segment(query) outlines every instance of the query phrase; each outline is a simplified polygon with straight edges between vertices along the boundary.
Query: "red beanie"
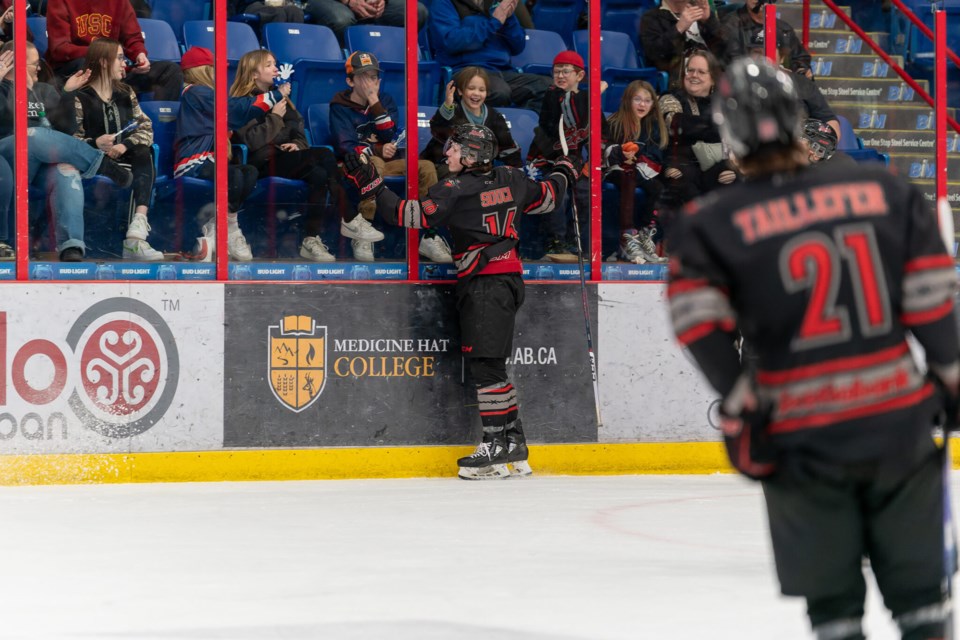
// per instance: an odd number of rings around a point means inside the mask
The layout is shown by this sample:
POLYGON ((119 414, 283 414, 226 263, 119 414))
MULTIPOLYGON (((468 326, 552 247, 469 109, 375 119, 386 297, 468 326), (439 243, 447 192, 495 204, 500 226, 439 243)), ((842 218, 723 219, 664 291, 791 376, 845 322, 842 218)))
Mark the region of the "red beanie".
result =
POLYGON ((203 66, 212 66, 214 63, 213 53, 208 49, 203 47, 192 47, 183 54, 181 61, 181 67, 183 71, 193 68, 203 66))
POLYGON ((553 66, 568 64, 583 70, 586 68, 582 57, 577 53, 570 50, 559 52, 553 62, 553 66))

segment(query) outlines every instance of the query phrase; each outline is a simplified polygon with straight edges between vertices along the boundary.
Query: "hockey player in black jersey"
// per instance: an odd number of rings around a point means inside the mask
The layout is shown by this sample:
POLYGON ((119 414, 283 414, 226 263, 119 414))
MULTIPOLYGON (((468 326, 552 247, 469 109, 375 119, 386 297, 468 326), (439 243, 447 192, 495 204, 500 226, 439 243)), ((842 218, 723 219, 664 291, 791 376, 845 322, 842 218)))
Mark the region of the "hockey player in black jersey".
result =
POLYGON ((361 156, 349 153, 343 164, 348 178, 356 184, 362 198, 375 198, 379 215, 387 222, 414 229, 446 226, 450 228, 458 277, 456 293, 461 332, 461 347, 476 387, 484 438, 472 455, 457 460, 461 479, 487 479, 530 474, 526 444, 519 416, 516 391, 506 372, 506 360, 512 351, 515 316, 525 297, 521 263, 517 249, 521 215, 548 213, 560 202, 580 171, 575 158, 562 157, 555 162, 543 182, 529 179, 522 169, 491 165, 497 154, 496 138, 487 127, 465 123, 455 128, 443 151, 451 174, 430 189, 425 200, 404 200, 384 187, 376 169, 361 156))
POLYGON ((960 365, 954 304, 957 276, 937 229, 937 219, 917 189, 882 169, 809 165, 801 140, 801 116, 790 75, 762 60, 741 59, 733 63, 718 86, 714 111, 722 135, 749 181, 691 202, 680 218, 671 257, 668 293, 673 328, 720 396, 726 447, 732 464, 744 475, 762 480, 777 571, 783 594, 803 597, 817 639, 848 640, 864 638, 861 625, 866 589, 861 562, 865 556, 904 640, 944 639, 951 602, 944 592, 956 565, 944 560, 944 491, 941 454, 931 434, 934 420, 957 394, 960 365), (739 332, 752 347, 757 359, 744 367, 734 345, 739 332), (907 337, 923 348, 926 373, 917 365, 907 337))

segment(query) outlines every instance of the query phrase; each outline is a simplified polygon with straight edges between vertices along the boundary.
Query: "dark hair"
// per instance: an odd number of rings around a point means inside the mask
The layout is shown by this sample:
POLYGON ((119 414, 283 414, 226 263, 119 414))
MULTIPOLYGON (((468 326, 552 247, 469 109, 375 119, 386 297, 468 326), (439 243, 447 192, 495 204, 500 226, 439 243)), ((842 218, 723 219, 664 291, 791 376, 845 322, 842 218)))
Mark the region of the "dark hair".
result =
MULTIPOLYGON (((118 50, 122 50, 121 44, 116 40, 108 38, 98 38, 90 43, 86 56, 85 68, 91 71, 89 83, 92 87, 108 74, 107 69, 115 62, 118 50)), ((114 91, 129 91, 129 87, 118 79, 112 79, 111 83, 114 91)))

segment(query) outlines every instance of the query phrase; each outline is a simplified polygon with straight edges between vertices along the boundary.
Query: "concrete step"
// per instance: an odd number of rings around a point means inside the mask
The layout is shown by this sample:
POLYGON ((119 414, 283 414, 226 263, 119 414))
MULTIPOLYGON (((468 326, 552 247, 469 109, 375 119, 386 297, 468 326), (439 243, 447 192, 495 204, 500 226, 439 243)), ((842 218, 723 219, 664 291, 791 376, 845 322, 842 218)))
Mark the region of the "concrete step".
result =
MULTIPOLYGON (((879 104, 913 104, 919 106, 926 105, 907 84, 897 79, 848 78, 818 77, 816 84, 824 96, 831 104, 840 101, 874 105, 879 104)), ((926 81, 918 82, 924 90, 928 90, 926 81)))
MULTIPOLYGON (((810 31, 810 39, 808 49, 811 54, 873 54, 873 50, 858 37, 851 32, 843 30, 822 30, 818 29, 810 31)), ((874 32, 866 34, 883 49, 887 49, 890 34, 874 32)))
MULTIPOLYGON (((832 10, 821 4, 810 4, 810 29, 841 29, 846 27, 832 10)), ((781 1, 777 5, 778 18, 787 22, 800 34, 802 23, 802 2, 785 2, 781 1)), ((842 6, 840 8, 847 16, 851 15, 850 7, 842 6)))
MULTIPOLYGON (((870 147, 891 155, 891 159, 895 154, 915 155, 920 154, 929 159, 933 159, 936 133, 932 130, 905 130, 855 129, 856 133, 863 139, 865 146, 870 147)), ((960 153, 960 134, 951 131, 947 138, 947 145, 948 153, 960 153)))
MULTIPOLYGON (((812 62, 814 75, 818 78, 825 77, 860 78, 899 78, 894 70, 878 56, 863 54, 854 55, 840 54, 821 54, 813 56, 812 62)), ((903 58, 895 55, 894 61, 903 69, 903 58)))
MULTIPOLYGON (((830 101, 834 110, 848 118, 855 129, 874 129, 923 130, 934 129, 934 111, 926 105, 904 105, 882 104, 866 105, 840 101, 830 101)), ((948 109, 948 115, 955 117, 953 109, 948 109)))
MULTIPOLYGON (((923 179, 934 180, 936 168, 932 153, 928 154, 913 154, 900 153, 890 154, 891 165, 899 175, 912 179, 923 179)), ((947 169, 948 181, 951 179, 960 182, 960 154, 955 153, 948 155, 947 169)))
MULTIPOLYGON (((960 223, 957 219, 960 214, 960 181, 948 181, 947 193, 948 201, 951 205, 954 213, 955 223, 956 228, 960 229, 960 223)), ((933 180, 926 180, 912 179, 911 182, 919 187, 926 201, 931 203, 935 202, 936 188, 933 180)))

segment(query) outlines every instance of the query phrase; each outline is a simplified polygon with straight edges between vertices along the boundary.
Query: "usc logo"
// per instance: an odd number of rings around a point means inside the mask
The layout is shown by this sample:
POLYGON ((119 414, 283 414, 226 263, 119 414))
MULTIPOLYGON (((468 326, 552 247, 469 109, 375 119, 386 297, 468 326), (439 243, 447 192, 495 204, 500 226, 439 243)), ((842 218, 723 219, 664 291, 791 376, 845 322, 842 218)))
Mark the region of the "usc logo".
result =
POLYGON ((112 33, 112 24, 113 20, 111 16, 97 13, 82 14, 76 18, 77 33, 79 37, 83 38, 90 37, 109 37, 112 33))

